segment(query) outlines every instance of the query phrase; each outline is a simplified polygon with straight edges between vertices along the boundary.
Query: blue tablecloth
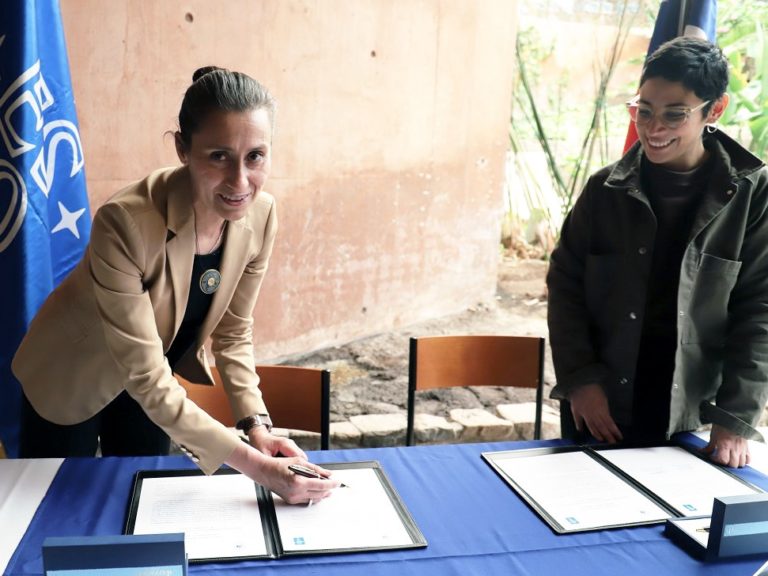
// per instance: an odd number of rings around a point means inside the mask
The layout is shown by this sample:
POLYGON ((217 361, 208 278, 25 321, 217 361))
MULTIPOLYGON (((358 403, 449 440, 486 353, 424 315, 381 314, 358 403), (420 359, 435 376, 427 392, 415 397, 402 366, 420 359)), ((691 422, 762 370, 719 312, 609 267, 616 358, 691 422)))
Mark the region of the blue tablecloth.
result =
MULTIPOLYGON (((259 575, 310 576, 317 574, 383 576, 462 576, 567 574, 572 576, 625 575, 686 575, 751 576, 762 563, 760 558, 707 564, 694 559, 664 536, 662 525, 557 536, 480 457, 481 452, 558 445, 560 441, 547 441, 343 450, 310 453, 317 463, 368 460, 379 460, 428 541, 426 549, 290 558, 246 562, 190 565, 191 574, 230 574, 257 570, 259 575)), ((46 536, 108 535, 122 533, 134 472, 144 469, 192 468, 193 464, 183 457, 144 457, 138 458, 66 459, 59 471, 8 566, 8 576, 42 574, 41 545, 46 536)), ((768 491, 768 478, 748 467, 737 472, 742 478, 768 491)))

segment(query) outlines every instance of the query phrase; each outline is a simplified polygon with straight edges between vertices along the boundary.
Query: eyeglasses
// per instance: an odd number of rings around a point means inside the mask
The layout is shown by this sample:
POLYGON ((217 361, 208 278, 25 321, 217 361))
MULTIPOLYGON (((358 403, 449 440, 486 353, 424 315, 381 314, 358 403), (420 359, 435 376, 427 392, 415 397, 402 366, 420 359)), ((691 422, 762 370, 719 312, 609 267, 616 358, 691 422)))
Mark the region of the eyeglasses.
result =
MULTIPOLYGON (((692 114, 707 105, 710 101, 708 100, 693 108, 680 106, 670 107, 665 108, 658 115, 660 122, 666 127, 670 129, 676 129, 684 125, 692 114)), ((639 103, 639 95, 626 103, 628 111, 632 121, 639 125, 647 125, 656 115, 652 108, 639 103)))

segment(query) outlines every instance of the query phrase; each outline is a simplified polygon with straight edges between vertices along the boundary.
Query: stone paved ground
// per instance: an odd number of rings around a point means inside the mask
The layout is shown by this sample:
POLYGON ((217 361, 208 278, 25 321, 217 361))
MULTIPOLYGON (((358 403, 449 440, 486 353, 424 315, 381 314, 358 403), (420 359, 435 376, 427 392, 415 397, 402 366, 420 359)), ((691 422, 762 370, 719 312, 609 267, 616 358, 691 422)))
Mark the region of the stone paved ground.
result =
MULTIPOLYGON (((419 323, 406 328, 373 336, 341 346, 317 351, 311 354, 288 359, 285 363, 326 368, 332 371, 331 422, 343 422, 362 414, 406 414, 408 359, 408 338, 415 335, 458 334, 512 334, 546 336, 546 308, 544 279, 547 263, 541 260, 524 260, 508 257, 500 262, 498 290, 495 301, 480 303, 464 312, 419 323)), ((494 414, 496 405, 535 400, 534 392, 526 390, 483 388, 469 389, 456 388, 422 393, 416 411, 447 417, 449 408, 485 408, 494 414)), ((546 398, 554 380, 554 376, 548 352, 545 372, 546 398)))

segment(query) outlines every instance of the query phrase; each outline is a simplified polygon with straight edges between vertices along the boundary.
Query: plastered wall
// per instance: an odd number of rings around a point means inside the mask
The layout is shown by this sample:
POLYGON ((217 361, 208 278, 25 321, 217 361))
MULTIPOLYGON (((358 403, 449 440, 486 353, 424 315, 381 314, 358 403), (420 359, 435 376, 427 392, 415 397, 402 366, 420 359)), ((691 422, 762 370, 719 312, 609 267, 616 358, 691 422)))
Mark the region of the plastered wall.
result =
POLYGON ((256 358, 267 360, 320 348, 455 311, 492 297, 495 289, 500 223, 503 212, 502 184, 514 59, 515 0, 185 0, 60 0, 84 150, 92 211, 122 186, 161 166, 177 164, 171 136, 182 96, 196 67, 213 64, 247 72, 268 86, 279 102, 272 175, 266 188, 277 197, 281 230, 255 315, 256 358))

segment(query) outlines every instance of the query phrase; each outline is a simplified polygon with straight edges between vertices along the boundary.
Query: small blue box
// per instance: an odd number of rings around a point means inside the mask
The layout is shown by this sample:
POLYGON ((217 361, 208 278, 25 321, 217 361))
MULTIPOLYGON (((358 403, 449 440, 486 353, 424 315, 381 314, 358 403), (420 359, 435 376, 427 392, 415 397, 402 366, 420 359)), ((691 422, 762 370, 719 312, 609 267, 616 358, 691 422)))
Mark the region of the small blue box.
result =
POLYGON ((173 534, 97 536, 73 537, 51 537, 44 539, 42 551, 45 576, 83 576, 97 574, 101 576, 187 576, 187 561, 183 532, 173 534))
POLYGON ((763 554, 768 554, 768 493, 750 495, 715 498, 712 517, 708 547, 714 556, 719 558, 763 554))
POLYGON ((676 518, 667 520, 665 534, 698 558, 709 561, 726 558, 761 555, 768 555, 768 493, 715 498, 711 518, 701 517, 676 518), (706 534, 706 545, 702 542, 706 534))

